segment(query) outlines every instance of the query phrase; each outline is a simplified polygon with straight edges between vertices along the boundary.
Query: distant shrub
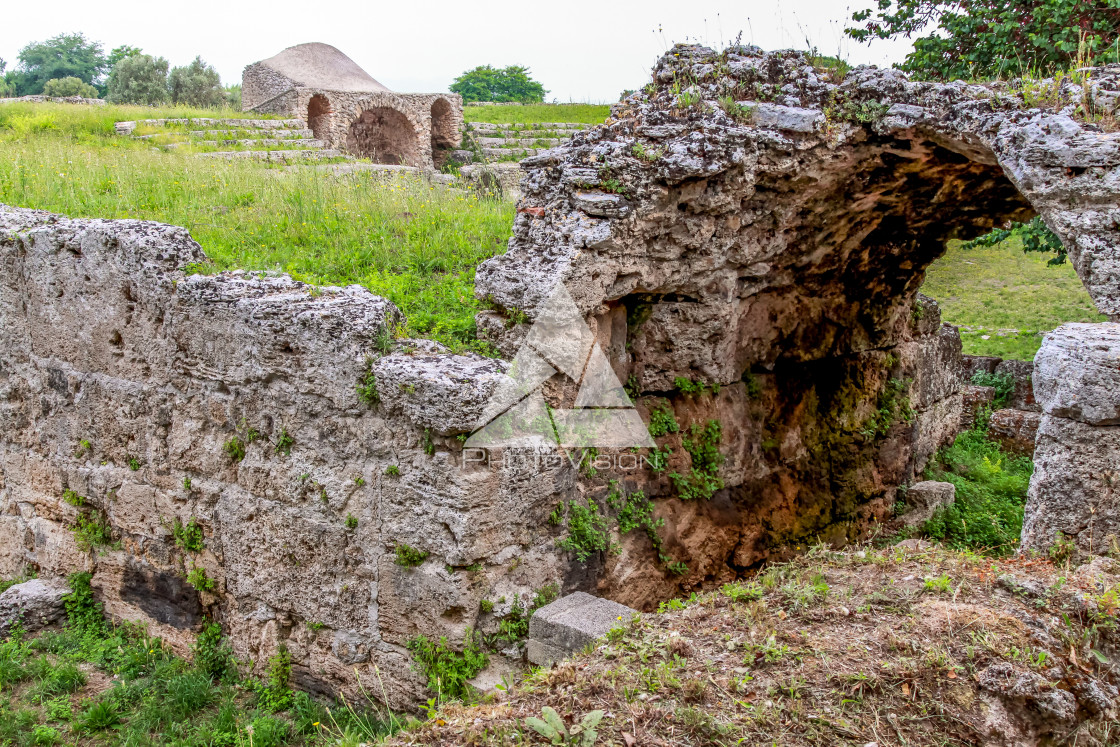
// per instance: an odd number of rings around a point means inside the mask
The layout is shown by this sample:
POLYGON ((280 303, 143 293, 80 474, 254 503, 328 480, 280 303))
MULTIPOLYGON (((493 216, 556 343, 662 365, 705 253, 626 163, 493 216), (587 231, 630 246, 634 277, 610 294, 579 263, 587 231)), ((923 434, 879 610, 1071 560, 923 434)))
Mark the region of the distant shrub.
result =
POLYGON ((241 84, 233 84, 224 88, 226 96, 226 101, 229 108, 235 110, 241 110, 242 106, 242 88, 241 84))
POLYGON ((122 58, 113 68, 109 77, 107 98, 111 103, 124 104, 157 105, 165 102, 169 99, 168 80, 168 61, 164 58, 143 54, 122 58))
POLYGON ((220 76, 214 68, 203 61, 200 57, 196 57, 188 66, 172 68, 168 80, 168 86, 172 104, 201 107, 220 108, 228 102, 226 92, 221 85, 220 76))
POLYGON ((464 73, 457 78, 450 87, 451 92, 460 94, 466 102, 486 101, 491 102, 505 102, 538 103, 543 101, 547 91, 541 84, 530 77, 528 68, 521 66, 510 66, 500 69, 485 64, 464 73))
POLYGON ((44 83, 43 95, 55 97, 72 97, 79 96, 85 98, 98 98, 98 90, 94 87, 73 76, 53 79, 44 83))

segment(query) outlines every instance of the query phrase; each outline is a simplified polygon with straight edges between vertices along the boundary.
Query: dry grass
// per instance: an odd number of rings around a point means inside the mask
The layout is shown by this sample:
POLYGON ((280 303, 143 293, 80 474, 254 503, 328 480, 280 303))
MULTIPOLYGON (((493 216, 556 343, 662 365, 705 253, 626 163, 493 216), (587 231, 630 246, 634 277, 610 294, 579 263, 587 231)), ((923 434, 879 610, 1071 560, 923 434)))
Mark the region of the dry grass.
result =
MULTIPOLYGON (((995 697, 978 686, 977 675, 994 664, 1009 662, 1016 672, 1037 672, 1046 683, 1042 690, 1074 688, 1087 677, 1117 680, 1114 668, 1095 659, 1089 648, 1117 653, 1116 618, 1086 612, 1067 573, 1042 560, 1000 560, 939 549, 908 550, 898 547, 834 552, 817 547, 804 558, 768 570, 753 580, 700 596, 683 611, 641 617, 612 632, 600 648, 528 677, 504 702, 448 706, 417 731, 399 735, 393 743, 435 745, 546 744, 524 721, 551 705, 571 725, 593 710, 604 710, 596 745, 837 745, 937 745, 985 743, 986 700, 995 697)), ((1077 744, 1116 744, 1115 726, 1101 721, 1080 725, 1077 744)))

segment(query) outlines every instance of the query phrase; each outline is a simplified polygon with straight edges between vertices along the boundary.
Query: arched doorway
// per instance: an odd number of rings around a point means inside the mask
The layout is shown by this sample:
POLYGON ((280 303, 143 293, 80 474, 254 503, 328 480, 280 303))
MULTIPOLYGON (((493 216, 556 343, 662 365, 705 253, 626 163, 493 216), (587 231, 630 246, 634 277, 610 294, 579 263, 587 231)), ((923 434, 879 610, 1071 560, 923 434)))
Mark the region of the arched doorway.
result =
POLYGON ((453 119, 451 106, 446 99, 440 98, 434 101, 431 108, 431 147, 433 162, 437 168, 442 167, 450 151, 456 148, 459 144, 458 132, 453 119))
POLYGON ((309 101, 307 109, 307 124, 316 139, 330 142, 330 103, 326 96, 316 93, 309 101))
POLYGON ((347 148, 353 153, 359 156, 369 158, 375 163, 419 166, 419 153, 417 133, 414 127, 404 114, 397 110, 386 107, 375 107, 364 110, 361 114, 350 126, 347 139, 347 148))

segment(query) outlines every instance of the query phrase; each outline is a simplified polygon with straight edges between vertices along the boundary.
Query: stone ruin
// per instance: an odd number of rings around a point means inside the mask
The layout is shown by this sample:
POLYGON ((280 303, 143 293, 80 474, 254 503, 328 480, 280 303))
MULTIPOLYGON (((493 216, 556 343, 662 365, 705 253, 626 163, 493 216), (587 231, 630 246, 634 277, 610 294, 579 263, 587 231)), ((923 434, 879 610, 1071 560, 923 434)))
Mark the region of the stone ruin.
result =
MULTIPOLYGON (((860 67, 843 76, 817 69, 802 53, 678 46, 658 62, 651 85, 617 105, 607 122, 523 163, 522 195, 508 251, 479 267, 476 293, 488 303, 477 325, 505 359, 450 354, 432 341, 390 339, 401 312, 360 287, 313 289, 284 275, 237 272, 205 277, 186 270, 206 255, 182 228, 130 220, 78 220, 12 207, 0 217, 0 577, 33 566, 48 581, 85 569, 112 616, 144 622, 179 649, 187 646, 206 618, 219 621, 241 658, 261 664, 283 644, 292 655, 295 684, 316 693, 355 689, 354 675, 383 678, 387 703, 407 709, 428 697, 406 646, 417 634, 461 642, 469 629, 494 634, 501 616, 518 615, 541 590, 585 591, 634 608, 731 579, 818 541, 841 543, 869 537, 938 447, 955 437, 962 412, 959 336, 917 290, 945 241, 1039 214, 1060 237, 1098 309, 1120 321, 1120 137, 1064 113, 1029 109, 1010 85, 912 83, 899 71, 860 67), (645 424, 659 417, 658 449, 539 458, 518 470, 519 450, 464 447, 493 393, 511 381, 511 365, 550 295, 562 283, 645 424), (595 502, 612 532, 610 551, 579 554, 566 542, 565 510, 595 502), (664 525, 652 531, 617 532, 618 501, 641 490, 664 525), (194 518, 202 528, 206 547, 195 553, 175 544, 174 525, 194 518), (73 527, 93 521, 109 527, 112 541, 91 550, 78 545, 73 527), (199 593, 183 579, 196 566, 215 582, 199 593)), ((1044 549, 1061 531, 1085 552, 1106 552, 1117 531, 1115 477, 1120 454, 1117 324, 1066 325, 1046 338, 1033 382, 1042 412, 1024 542, 1044 549)), ((1103 68, 1076 95, 1112 112, 1120 95, 1120 68, 1103 68)), ((538 389, 553 408, 571 402, 573 382, 558 374, 538 389)))
POLYGON ((323 43, 307 43, 288 48, 274 56, 245 67, 242 81, 242 107, 244 111, 277 114, 304 120, 316 140, 379 164, 404 165, 424 169, 439 168, 445 163, 451 151, 459 147, 463 123, 462 98, 456 94, 394 93, 378 82, 338 49, 323 43))

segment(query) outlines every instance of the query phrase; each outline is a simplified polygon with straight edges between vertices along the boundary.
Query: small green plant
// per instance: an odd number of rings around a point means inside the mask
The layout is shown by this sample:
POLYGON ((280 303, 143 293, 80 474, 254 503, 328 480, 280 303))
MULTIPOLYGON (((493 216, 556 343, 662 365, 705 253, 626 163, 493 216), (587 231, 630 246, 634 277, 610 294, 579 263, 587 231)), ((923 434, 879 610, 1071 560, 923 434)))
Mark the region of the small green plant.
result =
POLYGON ((192 649, 192 659, 195 666, 214 681, 222 680, 230 675, 236 675, 236 664, 230 644, 223 638, 221 628, 216 622, 206 625, 198 636, 192 649))
POLYGON ((706 384, 702 382, 683 377, 675 377, 673 386, 688 396, 700 396, 709 392, 713 395, 718 395, 721 390, 721 385, 718 383, 706 384))
POLYGON ((246 450, 245 445, 238 436, 235 435, 225 442, 223 449, 233 462, 240 462, 246 457, 246 450))
POLYGON ((188 476, 183 478, 183 488, 185 492, 190 493, 192 490, 192 479, 188 476))
POLYGON ((79 508, 84 507, 87 503, 87 499, 70 489, 68 489, 63 491, 63 500, 70 505, 79 508))
POLYGON ((203 568, 198 566, 192 566, 191 570, 186 577, 187 583, 199 591, 210 592, 215 588, 215 581, 208 576, 203 568))
POLYGON ((357 395, 360 401, 372 408, 378 404, 380 400, 375 373, 373 369, 374 363, 373 358, 366 360, 366 371, 360 378, 356 388, 357 395))
POLYGON ((723 96, 718 99, 718 104, 721 110, 737 123, 744 123, 749 122, 754 118, 755 107, 738 103, 733 96, 723 96))
POLYGON ((627 492, 618 480, 610 482, 611 491, 607 498, 607 503, 616 513, 619 533, 623 535, 640 529, 648 537, 659 560, 663 564, 674 574, 681 575, 687 571, 687 565, 673 560, 664 550, 664 541, 659 533, 664 524, 664 519, 654 518, 652 504, 642 491, 627 492))
POLYGON ((325 624, 321 622, 315 621, 308 621, 306 624, 307 628, 311 630, 316 632, 324 628, 325 624))
POLYGON ((896 422, 912 422, 915 416, 909 397, 910 379, 890 378, 878 397, 876 410, 863 424, 861 430, 863 436, 872 440, 878 440, 884 438, 896 422))
POLYGON ((98 514, 93 513, 89 514, 80 514, 77 518, 73 530, 78 547, 84 551, 112 544, 112 535, 111 526, 98 514))
POLYGON ((593 501, 583 504, 573 500, 567 503, 568 534, 556 543, 558 547, 574 553, 578 561, 585 562, 593 553, 608 550, 611 546, 609 527, 606 518, 600 511, 599 505, 593 501))
POLYGON ((101 632, 105 627, 105 621, 101 604, 96 601, 91 584, 92 574, 85 572, 79 572, 69 576, 67 580, 70 590, 63 598, 63 604, 67 619, 67 626, 82 634, 90 632, 101 632))
POLYGON ((177 516, 173 521, 170 530, 175 543, 182 551, 195 553, 201 552, 205 546, 203 529, 193 516, 184 524, 177 516))
POLYGON ((356 486, 361 487, 365 485, 365 479, 361 476, 357 476, 353 481, 356 486))
POLYGON ((947 575, 943 574, 939 577, 929 577, 924 580, 923 587, 924 591, 941 594, 947 594, 952 592, 952 579, 947 575))
POLYGON ((403 567, 415 567, 421 565, 429 556, 428 552, 419 550, 406 544, 398 544, 394 550, 396 564, 403 567))
POLYGON ((719 490, 723 488, 723 480, 717 475, 724 458, 719 449, 722 439, 722 426, 718 420, 711 420, 703 426, 694 423, 690 426, 689 435, 682 438, 682 445, 690 456, 692 465, 690 473, 686 475, 671 472, 670 476, 682 500, 709 499, 719 490))
POLYGON ((564 747, 592 747, 598 738, 597 727, 604 715, 604 710, 594 710, 584 716, 578 724, 574 724, 570 729, 566 727, 564 721, 551 706, 543 706, 541 718, 530 717, 525 720, 525 724, 546 739, 553 745, 564 747))
MULTIPOLYGON (((351 531, 355 530, 358 526, 358 519, 351 514, 348 514, 345 523, 346 528, 351 531)), ((399 561, 399 554, 398 559, 399 561)))
POLYGON ((1077 549, 1076 545, 1070 537, 1058 529, 1055 533, 1054 541, 1047 552, 1049 557, 1057 566, 1067 566, 1077 555, 1077 549))
POLYGON ((631 151, 634 156, 639 159, 651 163, 659 159, 664 153, 664 149, 647 148, 642 142, 635 142, 632 146, 631 151))
POLYGON ((384 474, 387 476, 394 476, 392 477, 400 476, 401 472, 398 465, 390 465, 386 467, 384 474))
POLYGON ((435 694, 437 702, 467 698, 472 691, 467 681, 473 678, 489 664, 489 658, 479 645, 479 637, 468 629, 460 651, 455 651, 443 636, 436 643, 421 634, 408 641, 407 647, 414 657, 415 666, 420 673, 427 677, 429 690, 435 694))
POLYGON ((431 457, 435 452, 435 445, 432 439, 430 428, 425 428, 423 432, 421 442, 424 453, 431 457))
POLYGON ((290 456, 292 448, 294 445, 294 440, 285 427, 281 429, 276 441, 275 448, 276 453, 282 454, 286 456, 290 456))
POLYGON ((277 712, 288 708, 292 701, 292 693, 290 684, 291 672, 291 656, 286 646, 281 644, 276 654, 269 659, 267 675, 267 682, 258 687, 258 696, 260 705, 266 710, 272 712, 277 712))
POLYGON ((115 704, 109 701, 100 701, 91 705, 76 718, 76 725, 85 732, 103 731, 120 723, 120 717, 115 704))
POLYGON ((128 456, 127 463, 131 471, 137 471, 142 467, 142 463, 138 457, 132 456, 128 456))
POLYGON ((1010 402, 1017 388, 1017 382, 1015 377, 1011 372, 991 373, 984 371, 978 371, 973 374, 971 381, 974 385, 991 387, 995 390, 993 400, 990 406, 994 410, 1003 408, 1010 402))
POLYGON ((668 407, 663 407, 651 411, 648 429, 651 437, 656 438, 671 433, 675 433, 679 431, 679 424, 672 409, 668 407))
POLYGON ((494 608, 494 602, 488 599, 484 599, 480 601, 480 610, 484 613, 492 613, 494 608))

